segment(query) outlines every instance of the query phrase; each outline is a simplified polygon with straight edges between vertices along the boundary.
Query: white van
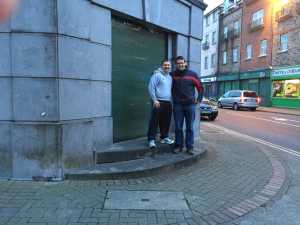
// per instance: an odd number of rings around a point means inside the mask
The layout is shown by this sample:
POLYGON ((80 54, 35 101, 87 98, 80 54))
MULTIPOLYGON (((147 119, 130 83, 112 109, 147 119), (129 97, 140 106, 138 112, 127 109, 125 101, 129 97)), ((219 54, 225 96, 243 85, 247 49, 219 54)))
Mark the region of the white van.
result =
POLYGON ((255 111, 257 107, 258 107, 260 102, 260 98, 258 96, 255 91, 245 90, 233 90, 226 92, 223 96, 219 98, 218 103, 218 107, 221 108, 225 107, 229 107, 235 110, 237 110, 241 108, 247 108, 253 111, 255 111))

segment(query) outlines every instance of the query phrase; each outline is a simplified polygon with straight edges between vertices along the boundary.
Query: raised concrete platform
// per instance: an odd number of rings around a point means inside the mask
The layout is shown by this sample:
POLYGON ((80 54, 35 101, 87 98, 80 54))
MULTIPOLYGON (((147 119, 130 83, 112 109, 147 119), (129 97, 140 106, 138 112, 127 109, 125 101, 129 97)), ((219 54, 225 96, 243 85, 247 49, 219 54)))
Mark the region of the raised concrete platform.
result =
POLYGON ((162 172, 187 166, 197 161, 202 154, 206 152, 206 147, 197 140, 195 144, 195 154, 191 156, 183 152, 173 155, 171 146, 159 144, 157 149, 149 149, 145 138, 130 141, 114 144, 106 149, 102 151, 95 152, 95 168, 91 170, 67 170, 65 174, 65 179, 78 179, 82 180, 95 179, 123 179, 140 177, 154 175, 162 172))

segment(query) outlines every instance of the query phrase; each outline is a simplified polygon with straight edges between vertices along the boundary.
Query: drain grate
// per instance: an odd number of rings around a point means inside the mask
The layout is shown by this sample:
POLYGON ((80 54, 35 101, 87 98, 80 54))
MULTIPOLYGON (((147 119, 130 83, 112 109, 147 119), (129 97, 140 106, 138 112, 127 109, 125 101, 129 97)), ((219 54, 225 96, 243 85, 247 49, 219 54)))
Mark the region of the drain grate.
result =
POLYGON ((182 192, 175 192, 153 191, 119 191, 113 190, 108 192, 106 200, 104 205, 104 209, 111 209, 128 210, 132 209, 133 210, 189 210, 187 203, 182 192))

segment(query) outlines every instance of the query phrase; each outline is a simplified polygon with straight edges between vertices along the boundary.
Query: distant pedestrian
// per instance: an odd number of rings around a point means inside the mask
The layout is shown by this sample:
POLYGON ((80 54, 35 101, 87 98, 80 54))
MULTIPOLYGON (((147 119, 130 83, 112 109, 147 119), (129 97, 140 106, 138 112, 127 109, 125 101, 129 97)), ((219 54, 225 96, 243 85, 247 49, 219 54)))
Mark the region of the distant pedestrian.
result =
POLYGON ((191 70, 187 69, 187 64, 185 58, 181 56, 178 56, 175 62, 176 66, 176 70, 172 73, 173 83, 172 89, 173 105, 174 116, 175 126, 175 144, 173 152, 182 151, 184 146, 184 139, 183 128, 184 120, 186 125, 185 140, 185 146, 188 154, 193 155, 194 133, 194 128, 195 114, 196 104, 201 102, 203 97, 203 88, 197 74, 191 70), (197 88, 198 96, 196 99, 195 90, 197 88))
POLYGON ((172 84, 172 78, 170 74, 171 64, 169 60, 162 60, 161 67, 154 71, 149 83, 148 88, 149 94, 152 100, 151 117, 149 122, 148 137, 148 143, 150 148, 156 148, 156 140, 157 128, 160 127, 160 135, 161 143, 168 144, 172 144, 175 142, 169 136, 169 130, 172 114, 172 96, 171 92, 172 84))

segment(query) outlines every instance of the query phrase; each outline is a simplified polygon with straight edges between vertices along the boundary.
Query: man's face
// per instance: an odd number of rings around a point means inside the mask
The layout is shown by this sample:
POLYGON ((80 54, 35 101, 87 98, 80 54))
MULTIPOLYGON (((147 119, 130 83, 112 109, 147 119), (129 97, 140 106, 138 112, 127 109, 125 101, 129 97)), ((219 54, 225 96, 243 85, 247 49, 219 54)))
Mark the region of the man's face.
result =
POLYGON ((162 68, 165 73, 169 73, 171 68, 171 63, 168 61, 164 62, 163 61, 162 68))
POLYGON ((185 70, 186 68, 186 64, 185 60, 181 59, 180 59, 176 61, 176 68, 181 71, 185 70))
POLYGON ((0 0, 0 22, 3 22, 11 15, 12 11, 14 8, 17 2, 17 0, 0 0))

